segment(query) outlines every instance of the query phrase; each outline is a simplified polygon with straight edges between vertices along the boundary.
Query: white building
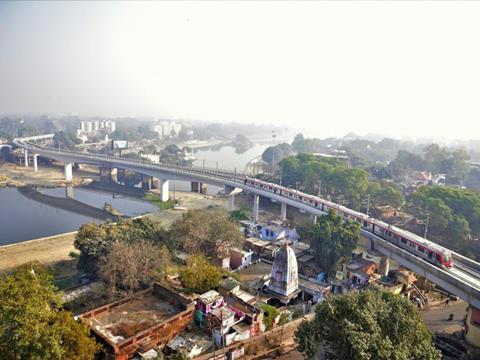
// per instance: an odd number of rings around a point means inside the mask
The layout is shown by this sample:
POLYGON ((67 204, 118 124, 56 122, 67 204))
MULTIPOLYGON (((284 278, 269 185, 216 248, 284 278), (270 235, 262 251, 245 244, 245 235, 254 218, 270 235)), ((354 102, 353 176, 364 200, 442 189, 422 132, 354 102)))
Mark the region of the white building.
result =
POLYGON ((182 128, 181 124, 174 121, 170 121, 164 120, 158 123, 158 124, 154 126, 154 131, 158 133, 160 138, 162 139, 169 138, 177 138, 182 128))
POLYGON ((101 131, 108 133, 113 133, 116 129, 116 125, 115 121, 107 120, 97 121, 99 120, 91 121, 82 120, 79 125, 79 129, 77 131, 77 136, 92 134, 101 131))

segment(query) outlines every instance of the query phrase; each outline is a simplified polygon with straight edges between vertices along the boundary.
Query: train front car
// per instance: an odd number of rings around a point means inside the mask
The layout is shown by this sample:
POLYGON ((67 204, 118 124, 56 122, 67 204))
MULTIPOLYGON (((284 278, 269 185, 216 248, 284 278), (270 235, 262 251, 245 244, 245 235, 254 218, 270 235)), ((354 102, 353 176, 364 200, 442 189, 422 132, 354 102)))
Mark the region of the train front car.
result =
POLYGON ((439 259, 442 267, 446 268, 448 269, 453 267, 452 257, 450 251, 446 250, 444 250, 441 256, 441 259, 439 259))

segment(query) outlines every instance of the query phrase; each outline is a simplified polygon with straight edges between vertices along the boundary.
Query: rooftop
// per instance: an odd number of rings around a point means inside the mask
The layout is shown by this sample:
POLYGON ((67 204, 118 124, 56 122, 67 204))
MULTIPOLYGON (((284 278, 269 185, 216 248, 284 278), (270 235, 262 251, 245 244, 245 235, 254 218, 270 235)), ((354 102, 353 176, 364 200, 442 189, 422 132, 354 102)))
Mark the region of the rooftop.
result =
POLYGON ((218 293, 218 292, 214 290, 211 290, 207 292, 201 295, 200 295, 199 299, 205 304, 208 304, 221 299, 222 297, 222 295, 218 293))
POLYGON ((149 293, 140 297, 136 297, 130 301, 122 304, 107 311, 102 312, 90 319, 90 324, 95 330, 113 343, 118 343, 156 324, 164 321, 175 314, 183 310, 161 299, 153 293, 149 293))

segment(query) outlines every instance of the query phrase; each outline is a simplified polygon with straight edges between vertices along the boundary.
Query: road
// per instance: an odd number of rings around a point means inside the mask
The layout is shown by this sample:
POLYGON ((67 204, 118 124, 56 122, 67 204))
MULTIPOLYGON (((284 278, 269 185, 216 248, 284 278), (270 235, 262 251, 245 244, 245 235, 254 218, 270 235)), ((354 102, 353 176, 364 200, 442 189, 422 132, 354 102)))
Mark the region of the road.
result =
POLYGON ((451 332, 463 327, 463 321, 465 317, 468 304, 461 300, 459 301, 450 301, 450 304, 448 306, 440 305, 421 311, 421 314, 427 327, 433 331, 440 331, 451 332), (455 314, 454 315, 454 320, 452 321, 447 320, 451 313, 455 314))

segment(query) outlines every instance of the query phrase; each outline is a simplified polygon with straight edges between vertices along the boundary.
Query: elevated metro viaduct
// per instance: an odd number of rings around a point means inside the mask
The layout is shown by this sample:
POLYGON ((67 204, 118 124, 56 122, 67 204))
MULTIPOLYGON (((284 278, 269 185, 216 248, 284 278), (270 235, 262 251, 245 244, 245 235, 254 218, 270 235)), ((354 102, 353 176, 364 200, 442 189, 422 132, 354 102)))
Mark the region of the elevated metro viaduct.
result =
MULTIPOLYGON (((139 173, 145 176, 160 179, 161 197, 162 202, 168 200, 169 179, 188 181, 199 184, 210 184, 224 187, 231 209, 234 205, 234 195, 241 191, 245 191, 253 195, 253 220, 258 222, 259 204, 259 197, 263 196, 281 204, 281 220, 286 221, 287 205, 311 214, 313 217, 324 215, 322 211, 302 202, 273 193, 245 184, 243 174, 232 171, 204 168, 179 166, 168 164, 155 164, 144 161, 126 159, 117 157, 67 151, 62 151, 38 145, 32 142, 43 139, 41 137, 15 139, 14 144, 36 154, 34 158, 39 155, 63 162, 65 170, 65 177, 67 181, 72 180, 72 167, 73 163, 94 165, 104 169, 105 175, 112 169, 123 169, 139 173)), ((439 286, 456 295, 470 304, 466 327, 468 341, 480 347, 480 301, 480 264, 452 251, 452 258, 455 266, 451 269, 442 269, 428 262, 367 231, 363 230, 364 235, 370 240, 370 246, 384 255, 393 259, 401 265, 423 276, 439 286)))

